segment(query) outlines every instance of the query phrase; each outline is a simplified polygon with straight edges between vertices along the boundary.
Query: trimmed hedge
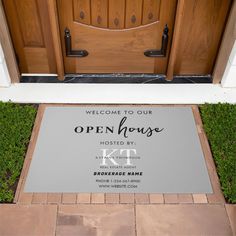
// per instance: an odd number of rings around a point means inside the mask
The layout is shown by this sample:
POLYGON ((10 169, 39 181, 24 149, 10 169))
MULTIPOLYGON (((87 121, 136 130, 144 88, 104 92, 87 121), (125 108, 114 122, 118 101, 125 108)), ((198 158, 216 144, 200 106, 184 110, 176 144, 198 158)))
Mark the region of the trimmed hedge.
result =
POLYGON ((36 108, 32 106, 28 105, 23 105, 8 103, 4 103, 0 102, 0 202, 12 202, 14 198, 14 194, 21 171, 23 164, 25 155, 29 141, 36 113, 36 108))
POLYGON ((222 190, 227 201, 231 203, 236 203, 236 105, 226 104, 207 104, 200 106, 200 110, 205 130, 208 137, 211 148, 216 165, 222 188, 222 190))

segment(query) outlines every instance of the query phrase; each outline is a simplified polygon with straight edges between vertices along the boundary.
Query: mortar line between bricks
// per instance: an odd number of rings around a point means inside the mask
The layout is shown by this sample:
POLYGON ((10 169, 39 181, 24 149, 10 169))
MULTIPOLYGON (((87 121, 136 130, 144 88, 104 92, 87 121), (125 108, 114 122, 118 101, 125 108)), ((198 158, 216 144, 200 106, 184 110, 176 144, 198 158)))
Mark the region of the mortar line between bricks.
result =
POLYGON ((58 234, 56 233, 57 231, 57 226, 59 214, 59 206, 61 205, 57 204, 57 209, 56 220, 55 225, 56 223, 55 228, 55 236, 58 234))
POLYGON ((136 212, 136 204, 134 204, 134 222, 135 226, 134 224, 135 230, 135 236, 137 236, 137 225, 136 212))

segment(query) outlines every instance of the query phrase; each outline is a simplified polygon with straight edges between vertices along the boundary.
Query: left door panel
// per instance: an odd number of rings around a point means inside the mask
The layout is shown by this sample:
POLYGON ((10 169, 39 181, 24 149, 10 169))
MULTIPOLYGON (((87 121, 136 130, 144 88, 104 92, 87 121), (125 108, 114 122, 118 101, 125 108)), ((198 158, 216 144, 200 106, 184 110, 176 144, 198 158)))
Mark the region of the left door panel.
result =
POLYGON ((3 0, 3 3, 10 31, 13 42, 17 60, 18 60, 20 72, 23 73, 56 73, 56 64, 52 40, 47 3, 47 0, 3 0))

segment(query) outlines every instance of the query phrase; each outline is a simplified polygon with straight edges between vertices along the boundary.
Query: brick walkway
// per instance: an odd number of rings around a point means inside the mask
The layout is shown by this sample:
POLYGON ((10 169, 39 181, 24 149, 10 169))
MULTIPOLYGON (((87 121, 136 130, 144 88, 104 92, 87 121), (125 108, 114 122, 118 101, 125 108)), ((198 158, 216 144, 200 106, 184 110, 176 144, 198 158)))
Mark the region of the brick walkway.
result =
POLYGON ((76 235, 103 236, 114 235, 127 236, 131 235, 144 236, 167 235, 231 235, 235 234, 236 226, 236 209, 235 205, 225 205, 225 201, 221 191, 210 149, 202 124, 199 112, 197 106, 192 106, 198 132, 205 158, 208 171, 213 189, 214 194, 135 194, 71 193, 24 193, 23 189, 35 146, 44 110, 47 105, 40 105, 32 134, 23 169, 14 200, 15 204, 10 205, 0 205, 0 235, 18 235, 23 236, 28 235, 32 236, 37 235, 63 235, 68 236, 76 235))

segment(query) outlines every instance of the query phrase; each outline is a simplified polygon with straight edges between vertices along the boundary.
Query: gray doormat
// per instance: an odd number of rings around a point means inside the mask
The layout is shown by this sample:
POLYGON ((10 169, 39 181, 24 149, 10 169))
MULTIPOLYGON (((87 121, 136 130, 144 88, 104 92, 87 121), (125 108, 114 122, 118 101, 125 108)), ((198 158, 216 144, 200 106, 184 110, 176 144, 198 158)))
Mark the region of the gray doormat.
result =
POLYGON ((45 110, 25 186, 25 192, 84 192, 123 193, 212 193, 212 188, 210 182, 191 107, 121 106, 70 106, 66 107, 47 107, 45 110))

